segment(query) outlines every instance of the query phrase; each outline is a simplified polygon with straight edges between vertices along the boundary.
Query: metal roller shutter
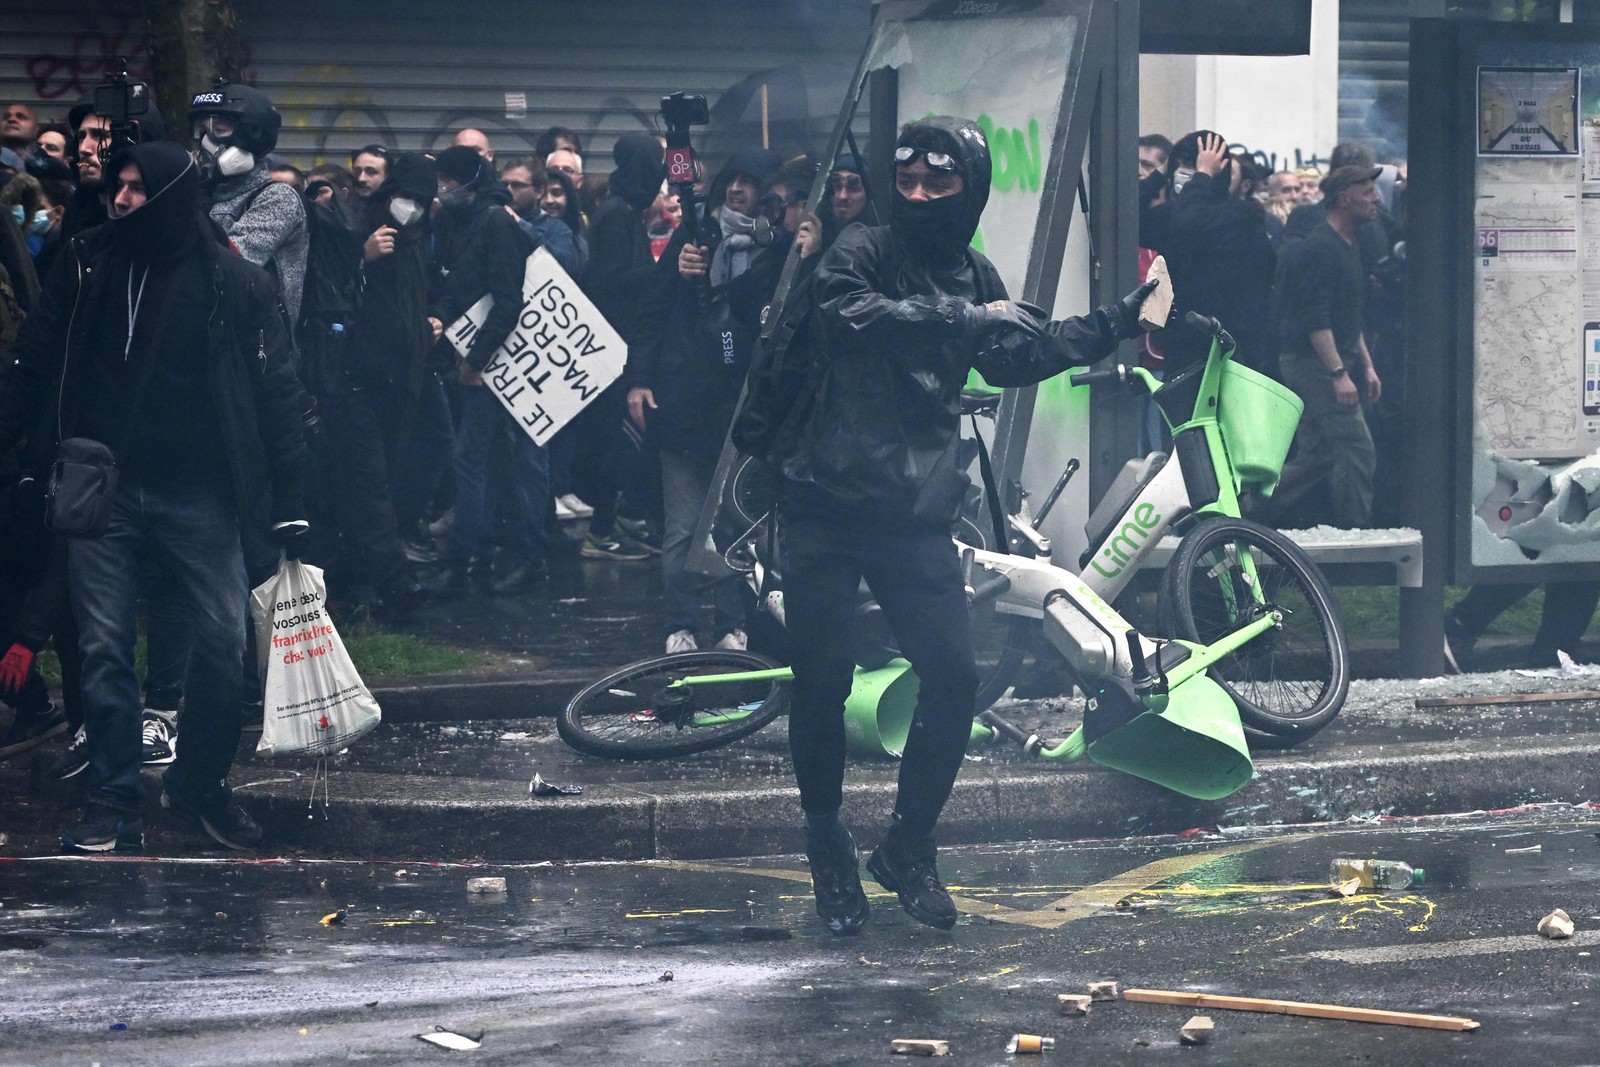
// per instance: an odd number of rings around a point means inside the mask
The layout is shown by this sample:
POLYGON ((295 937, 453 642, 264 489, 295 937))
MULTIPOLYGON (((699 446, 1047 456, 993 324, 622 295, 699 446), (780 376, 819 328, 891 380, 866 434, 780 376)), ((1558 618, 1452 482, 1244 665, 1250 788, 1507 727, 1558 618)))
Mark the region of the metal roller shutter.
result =
MULTIPOLYGON (((560 124, 580 131, 595 171, 608 171, 610 143, 622 132, 652 128, 660 95, 678 89, 706 94, 716 110, 706 149, 713 160, 735 143, 760 141, 760 84, 765 80, 772 146, 817 142, 830 126, 870 25, 870 0, 794 0, 761 4, 734 0, 617 0, 603 5, 542 2, 441 3, 436 0, 388 0, 360 5, 326 0, 234 0, 251 59, 247 79, 273 97, 286 119, 278 150, 303 165, 327 158, 342 161, 351 147, 374 141, 411 150, 447 145, 454 130, 469 124, 486 130, 499 156, 530 150, 543 129, 560 124)), ((0 96, 39 103, 46 115, 59 115, 99 80, 109 59, 124 53, 141 69, 146 50, 138 3, 53 0, 7 4, 0 44, 0 96)))

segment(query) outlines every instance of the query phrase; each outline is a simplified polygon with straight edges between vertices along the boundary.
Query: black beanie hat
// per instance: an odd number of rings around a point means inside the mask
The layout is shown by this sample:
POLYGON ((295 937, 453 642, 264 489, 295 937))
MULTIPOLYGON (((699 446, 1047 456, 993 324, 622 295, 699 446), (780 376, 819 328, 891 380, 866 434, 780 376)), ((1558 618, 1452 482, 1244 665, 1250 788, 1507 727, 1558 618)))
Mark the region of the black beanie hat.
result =
POLYGON ((440 152, 434 162, 434 169, 438 175, 454 180, 461 186, 475 189, 488 183, 481 179, 488 177, 489 165, 473 148, 456 144, 440 152))
POLYGON ((389 157, 389 172, 387 180, 379 191, 379 196, 402 196, 412 198, 425 205, 432 201, 437 190, 436 173, 436 164, 421 153, 407 152, 389 157))

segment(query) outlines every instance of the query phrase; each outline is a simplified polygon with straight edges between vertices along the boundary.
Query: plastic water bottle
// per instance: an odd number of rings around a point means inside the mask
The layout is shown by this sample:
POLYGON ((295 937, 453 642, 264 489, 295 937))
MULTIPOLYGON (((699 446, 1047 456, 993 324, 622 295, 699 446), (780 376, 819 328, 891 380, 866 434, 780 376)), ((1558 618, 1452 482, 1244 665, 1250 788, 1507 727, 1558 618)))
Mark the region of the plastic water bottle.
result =
POLYGON ((1374 859, 1337 858, 1330 864, 1330 877, 1335 885, 1341 885, 1353 879, 1357 881, 1361 890, 1401 890, 1425 883, 1425 869, 1414 868, 1404 862, 1374 859))

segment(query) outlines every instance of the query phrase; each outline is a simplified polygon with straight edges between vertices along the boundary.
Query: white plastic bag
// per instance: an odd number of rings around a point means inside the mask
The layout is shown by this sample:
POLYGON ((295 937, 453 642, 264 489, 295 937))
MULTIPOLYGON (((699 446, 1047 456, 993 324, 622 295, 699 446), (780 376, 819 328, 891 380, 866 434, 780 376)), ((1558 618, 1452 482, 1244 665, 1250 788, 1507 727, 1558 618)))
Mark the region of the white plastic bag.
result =
POLYGON ((379 706, 359 676, 327 612, 325 586, 321 569, 296 561, 283 560, 276 575, 252 591, 251 600, 260 670, 264 681, 264 726, 256 755, 275 756, 295 754, 327 755, 341 750, 376 727, 382 719, 379 706))

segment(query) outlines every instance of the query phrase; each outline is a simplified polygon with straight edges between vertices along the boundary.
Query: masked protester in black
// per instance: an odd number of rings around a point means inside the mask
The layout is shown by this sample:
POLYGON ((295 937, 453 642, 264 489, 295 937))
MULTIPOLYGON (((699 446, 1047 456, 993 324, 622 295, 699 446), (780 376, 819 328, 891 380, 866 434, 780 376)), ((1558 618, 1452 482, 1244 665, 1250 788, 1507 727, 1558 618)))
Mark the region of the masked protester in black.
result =
POLYGON ((200 211, 198 174, 181 145, 161 142, 134 146, 110 160, 111 222, 70 240, 19 339, 0 405, 0 453, 34 427, 41 407, 60 412, 56 433, 101 441, 115 453, 119 474, 104 535, 69 541, 68 583, 83 656, 82 692, 89 757, 86 816, 62 838, 68 852, 107 852, 141 847, 141 702, 134 662, 138 561, 148 552, 165 559, 173 580, 165 589, 194 624, 182 745, 163 777, 163 807, 229 848, 256 848, 263 833, 233 799, 226 782, 240 735, 241 670, 248 588, 240 538, 243 528, 270 526, 276 543, 292 559, 300 556, 308 530, 302 500, 304 395, 294 375, 287 327, 272 277, 230 252, 200 211))
POLYGON ((1047 323, 1036 310, 1010 302, 992 263, 968 247, 989 193, 991 166, 984 134, 973 122, 937 116, 906 126, 898 141, 890 226, 848 226, 823 256, 812 281, 813 312, 808 336, 823 375, 807 425, 778 461, 785 477, 785 609, 795 677, 789 728, 819 915, 836 934, 856 933, 869 915, 852 837, 839 821, 845 753, 844 703, 853 679, 851 631, 859 581, 864 577, 920 681, 916 714, 900 767, 898 796, 888 831, 868 861, 868 869, 918 921, 948 929, 958 916, 935 868, 934 827, 952 788, 967 743, 978 681, 970 638, 966 597, 950 527, 970 482, 957 465, 959 393, 972 366, 996 386, 1023 386, 1108 355, 1119 340, 1137 335, 1137 308, 1149 286, 1085 317, 1047 323))
MULTIPOLYGON (((620 136, 612 150, 616 168, 610 177, 607 194, 589 221, 589 257, 581 280, 582 288, 631 349, 645 343, 655 330, 647 320, 647 301, 640 298, 655 287, 655 263, 643 215, 659 193, 666 175, 661 146, 652 135, 640 133, 620 136)), ((590 558, 629 560, 644 559, 647 551, 620 538, 615 526, 618 493, 640 478, 643 461, 623 433, 629 382, 625 378, 609 386, 561 431, 574 437, 574 489, 595 508, 580 552, 590 558)))
POLYGON ((429 319, 429 291, 438 284, 431 254, 427 208, 437 190, 432 162, 417 152, 392 156, 385 185, 357 208, 364 214, 357 232, 375 234, 364 253, 362 302, 345 328, 346 344, 329 398, 327 428, 336 462, 328 470, 333 486, 331 505, 339 523, 342 554, 334 578, 345 587, 339 598, 394 614, 404 614, 418 598, 421 590, 405 555, 391 486, 402 473, 397 465, 424 388, 434 336, 429 319))

